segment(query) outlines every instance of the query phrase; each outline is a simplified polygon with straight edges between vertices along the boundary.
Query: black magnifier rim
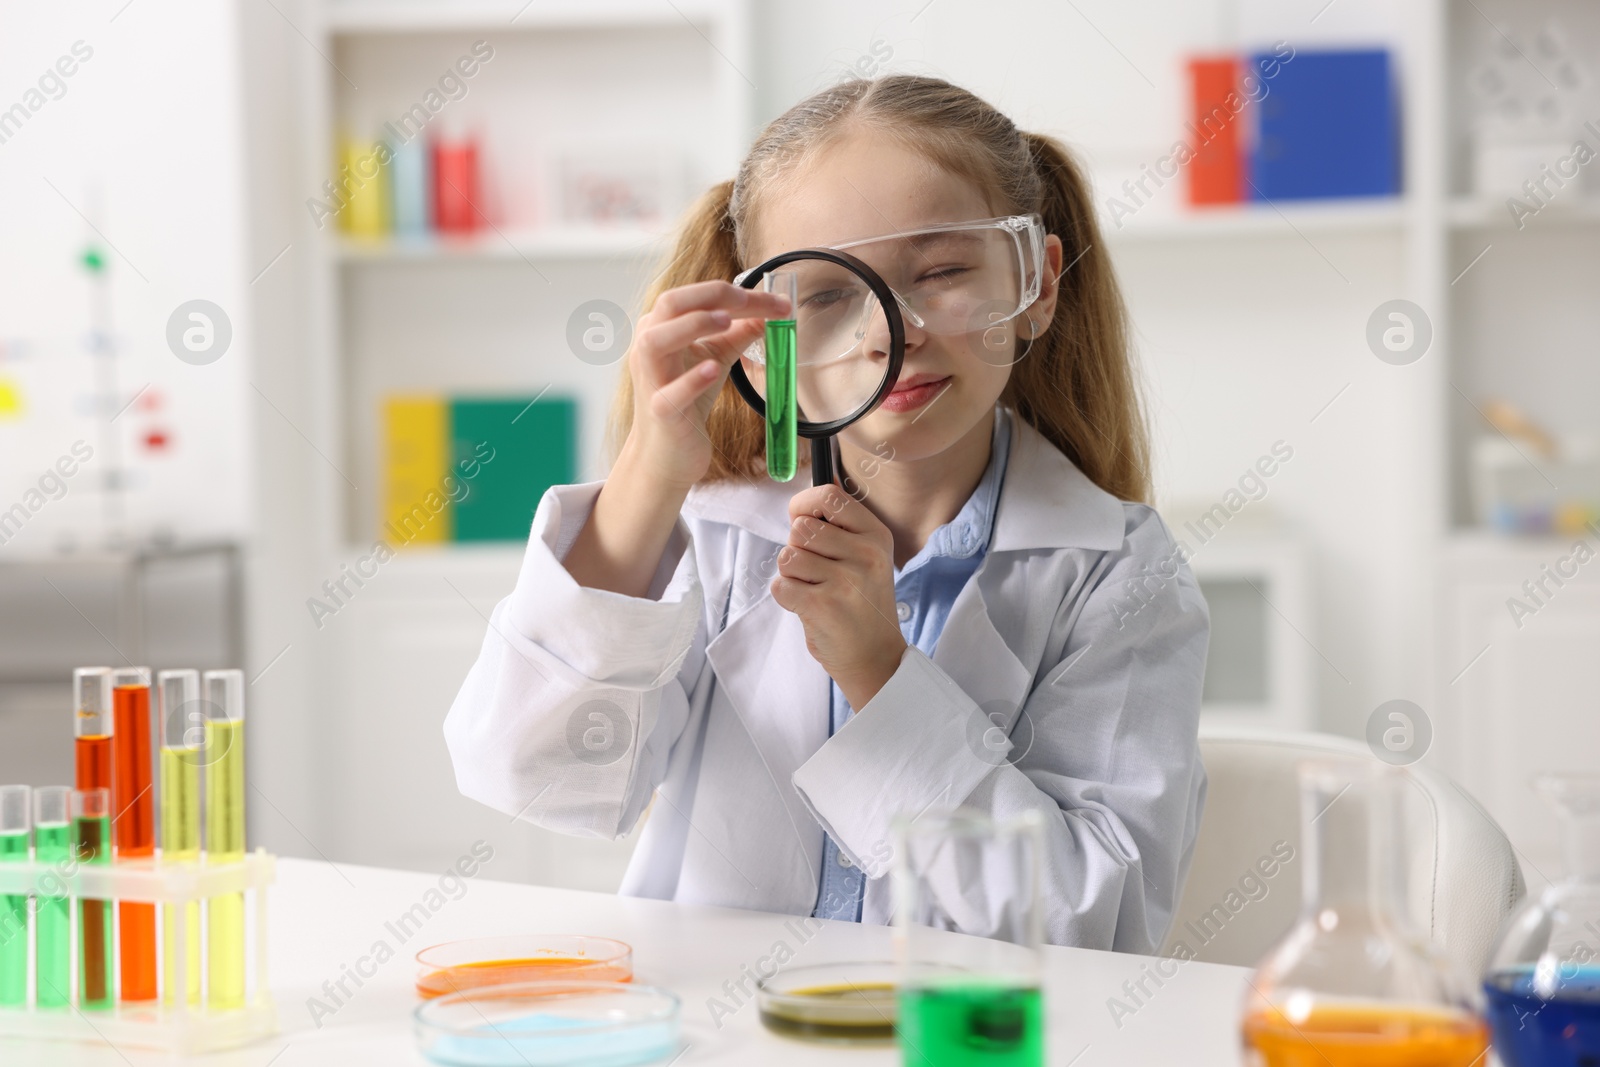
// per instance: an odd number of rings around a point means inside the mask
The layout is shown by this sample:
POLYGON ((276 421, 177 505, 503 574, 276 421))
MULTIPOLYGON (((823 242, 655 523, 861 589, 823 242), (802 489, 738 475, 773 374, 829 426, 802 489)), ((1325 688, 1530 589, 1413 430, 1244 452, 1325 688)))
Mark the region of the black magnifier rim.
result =
MULTIPOLYGON (((899 376, 905 353, 905 334, 903 318, 893 291, 867 264, 852 255, 828 249, 814 248, 789 251, 773 257, 751 270, 738 284, 752 290, 766 274, 776 268, 801 259, 820 259, 848 269, 867 284, 883 308, 889 331, 889 349, 886 373, 875 394, 859 408, 844 417, 821 424, 796 418, 796 435, 808 438, 831 437, 874 410, 892 390, 899 376)), ((766 414, 765 401, 745 375, 741 360, 734 360, 729 375, 744 400, 765 420, 766 414)))

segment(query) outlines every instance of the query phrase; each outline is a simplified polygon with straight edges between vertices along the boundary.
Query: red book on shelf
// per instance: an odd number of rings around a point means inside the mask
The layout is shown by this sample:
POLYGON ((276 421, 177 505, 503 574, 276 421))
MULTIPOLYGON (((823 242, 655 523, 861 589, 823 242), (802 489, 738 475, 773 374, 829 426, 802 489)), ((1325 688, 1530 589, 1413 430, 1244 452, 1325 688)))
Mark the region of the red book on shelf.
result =
MULTIPOLYGON (((1188 63, 1191 87, 1191 111, 1188 133, 1195 157, 1187 164, 1189 203, 1199 205, 1244 201, 1243 156, 1245 108, 1235 110, 1228 105, 1229 94, 1240 94, 1240 59, 1231 57, 1193 58, 1188 63)), ((1235 105, 1245 100, 1241 93, 1235 100, 1235 105)))
POLYGON ((478 147, 475 140, 438 141, 433 144, 434 206, 434 219, 436 230, 446 233, 471 233, 483 226, 482 203, 479 185, 478 147))

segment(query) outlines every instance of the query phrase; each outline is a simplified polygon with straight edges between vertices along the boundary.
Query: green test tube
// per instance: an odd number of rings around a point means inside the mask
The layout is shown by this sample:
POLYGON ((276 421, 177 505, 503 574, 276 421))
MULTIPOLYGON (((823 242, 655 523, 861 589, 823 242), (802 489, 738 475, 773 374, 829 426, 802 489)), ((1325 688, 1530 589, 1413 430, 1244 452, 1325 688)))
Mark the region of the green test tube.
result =
POLYGON ((70 788, 66 786, 48 786, 34 791, 35 862, 51 867, 53 874, 40 878, 36 899, 35 962, 36 1006, 41 1008, 66 1007, 70 1002, 71 964, 70 935, 70 903, 62 877, 71 872, 71 833, 69 817, 70 788))
POLYGON ((794 477, 797 467, 797 419, 796 312, 799 275, 793 271, 772 271, 762 277, 764 291, 788 296, 790 310, 787 317, 767 320, 765 324, 765 385, 767 470, 773 480, 786 482, 794 477))
MULTIPOLYGON (((79 1008, 86 1010, 111 1008, 113 995, 113 946, 112 901, 108 899, 79 898, 79 1008)), ((72 791, 73 845, 78 862, 83 865, 108 865, 111 859, 112 845, 110 833, 111 813, 110 791, 105 788, 72 791)))
MULTIPOLYGON (((194 669, 160 671, 157 681, 157 697, 160 728, 160 810, 161 852, 163 864, 188 864, 198 862, 201 845, 200 831, 201 819, 200 769, 202 764, 205 721, 199 696, 200 676, 194 669)), ((200 1004, 201 976, 200 903, 163 904, 163 1000, 170 1005, 177 1001, 178 932, 183 931, 184 982, 189 1005, 200 1004)))
MULTIPOLYGON (((0 894, 0 1006, 22 1007, 26 1005, 29 938, 27 894, 0 894)), ((25 785, 0 785, 0 863, 25 863, 29 860, 30 838, 30 788, 25 785)))
MULTIPOLYGON (((202 681, 207 720, 205 726, 205 838, 208 863, 241 862, 245 852, 244 678, 240 670, 205 671, 202 681)), ((243 892, 210 897, 206 904, 207 1006, 213 1010, 243 1007, 245 1000, 245 925, 243 892)))

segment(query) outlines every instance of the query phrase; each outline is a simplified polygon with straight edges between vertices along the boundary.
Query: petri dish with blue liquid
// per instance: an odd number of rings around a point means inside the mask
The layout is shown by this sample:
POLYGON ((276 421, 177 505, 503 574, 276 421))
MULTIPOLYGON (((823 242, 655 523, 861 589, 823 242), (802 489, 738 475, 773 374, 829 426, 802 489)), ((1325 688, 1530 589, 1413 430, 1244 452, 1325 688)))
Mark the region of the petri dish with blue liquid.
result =
POLYGON ((421 1004, 414 1012, 414 1027, 419 1048, 430 1061, 450 1067, 627 1067, 667 1060, 679 1052, 681 1002, 675 994, 659 988, 611 982, 551 981, 491 986, 441 996, 421 1004))

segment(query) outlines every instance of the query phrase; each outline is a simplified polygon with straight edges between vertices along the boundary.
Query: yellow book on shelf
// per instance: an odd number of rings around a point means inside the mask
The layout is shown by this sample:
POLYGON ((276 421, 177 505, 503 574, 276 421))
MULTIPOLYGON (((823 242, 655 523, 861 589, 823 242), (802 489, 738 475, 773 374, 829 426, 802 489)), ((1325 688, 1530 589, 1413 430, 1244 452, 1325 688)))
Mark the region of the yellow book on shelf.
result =
POLYGON ((384 478, 383 521, 379 536, 395 549, 412 542, 442 542, 451 540, 453 518, 445 478, 448 472, 450 432, 450 408, 446 398, 434 396, 392 396, 385 401, 383 452, 384 478))
POLYGON ((389 155, 387 147, 371 141, 346 140, 342 146, 340 171, 335 183, 344 193, 347 202, 340 216, 345 231, 356 237, 381 237, 390 233, 389 214, 389 168, 382 163, 389 155))

